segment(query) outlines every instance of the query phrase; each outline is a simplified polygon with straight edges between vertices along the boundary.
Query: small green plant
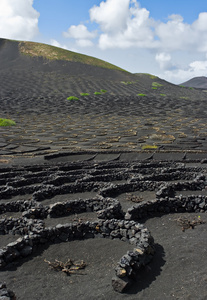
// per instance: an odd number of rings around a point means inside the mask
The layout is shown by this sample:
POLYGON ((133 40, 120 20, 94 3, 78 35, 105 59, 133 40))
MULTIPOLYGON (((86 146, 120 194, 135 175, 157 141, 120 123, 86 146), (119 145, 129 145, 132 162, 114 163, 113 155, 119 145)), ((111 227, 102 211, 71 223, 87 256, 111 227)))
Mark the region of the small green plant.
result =
POLYGON ((107 91, 103 89, 99 90, 102 92, 100 93, 106 93, 107 91))
POLYGON ((89 93, 80 93, 81 96, 89 96, 89 93))
POLYGON ((135 82, 127 81, 129 82, 125 81, 121 81, 122 84, 129 85, 134 83, 135 82))
POLYGON ((146 75, 150 77, 152 79, 158 78, 157 77, 157 76, 147 73, 141 73, 141 75, 146 75))
POLYGON ((94 95, 101 95, 103 93, 99 92, 95 92, 94 95))
POLYGON ((182 96, 182 97, 179 98, 182 99, 188 100, 190 98, 186 96, 182 96))
POLYGON ((183 85, 179 85, 180 87, 185 88, 185 86, 183 85))
POLYGON ((0 126, 12 126, 16 125, 15 121, 8 119, 0 118, 0 126))
POLYGON ((141 94, 137 94, 138 96, 142 96, 143 97, 147 95, 145 94, 139 93, 141 94))
POLYGON ((152 87, 152 89, 157 90, 157 87, 152 87))
POLYGON ((168 96, 165 94, 160 94, 160 96, 168 96))
POLYGON ((189 89, 193 90, 194 88, 193 87, 189 87, 189 89))
POLYGON ((159 147, 158 146, 154 145, 149 145, 147 144, 142 146, 142 150, 155 150, 159 147))
POLYGON ((78 100, 80 99, 74 96, 71 96, 66 99, 70 101, 74 100, 78 100))
POLYGON ((163 85, 157 82, 152 82, 152 87, 159 87, 163 86, 163 85))

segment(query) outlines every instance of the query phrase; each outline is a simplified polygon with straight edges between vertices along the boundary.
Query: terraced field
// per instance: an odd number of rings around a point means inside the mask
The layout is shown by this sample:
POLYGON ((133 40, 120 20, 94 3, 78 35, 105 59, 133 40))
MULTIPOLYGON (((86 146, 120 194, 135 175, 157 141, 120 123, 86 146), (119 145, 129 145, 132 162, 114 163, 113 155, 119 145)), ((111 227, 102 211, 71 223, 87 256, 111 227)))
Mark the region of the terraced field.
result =
POLYGON ((149 74, 132 74, 111 66, 92 64, 82 60, 87 57, 79 57, 81 61, 52 60, 37 53, 29 56, 22 53, 19 42, 0 39, 0 95, 1 117, 15 121, 15 126, 0 127, 0 264, 1 268, 0 281, 7 284, 0 284, 0 294, 14 300, 14 293, 19 300, 32 299, 117 299, 206 299, 206 247, 206 211, 207 207, 206 182, 207 147, 206 132, 207 122, 206 91, 176 86, 149 74), (65 265, 69 258, 75 263, 71 266, 85 266, 84 270, 74 269, 57 272, 47 264, 57 260, 65 265))
MULTIPOLYGON (((92 252, 94 263, 98 261, 103 269, 101 273, 89 262, 88 271, 81 282, 82 288, 77 293, 78 275, 74 274, 74 282, 71 276, 71 284, 59 293, 59 297, 65 297, 68 292, 75 297, 84 299, 83 294, 94 297, 104 292, 103 287, 116 279, 118 283, 112 286, 119 291, 136 291, 138 283, 141 295, 145 291, 140 288, 144 283, 140 278, 144 270, 131 267, 135 275, 132 280, 127 264, 126 271, 130 280, 126 282, 121 278, 114 276, 119 273, 119 268, 124 269, 123 261, 137 251, 148 251, 142 264, 147 265, 153 258, 154 264, 161 263, 163 255, 160 251, 160 247, 144 226, 146 220, 159 219, 166 215, 178 214, 184 218, 192 219, 186 213, 196 213, 197 219, 196 224, 204 223, 207 205, 206 182, 206 165, 197 160, 187 160, 186 163, 180 162, 135 161, 128 162, 118 157, 110 157, 107 162, 107 154, 105 160, 100 161, 95 157, 85 157, 85 161, 76 160, 70 163, 53 162, 58 158, 54 156, 46 157, 54 163, 40 165, 6 168, 2 168, 0 182, 1 186, 0 195, 1 199, 0 210, 3 218, 0 225, 1 241, 1 265, 3 269, 2 276, 8 278, 7 284, 15 290, 19 299, 23 299, 33 292, 34 287, 30 285, 20 293, 19 286, 31 279, 27 272, 36 269, 39 263, 42 279, 47 275, 46 290, 37 292, 29 298, 34 299, 42 295, 49 298, 54 296, 54 289, 50 289, 54 280, 58 282, 58 286, 62 285, 62 275, 56 276, 43 261, 43 253, 49 261, 55 256, 65 261, 69 258, 78 259, 92 259, 88 256, 92 248, 99 249, 96 253, 92 252), (84 245, 84 249, 78 251, 79 257, 70 250, 84 245), (92 280, 91 286, 93 292, 87 288, 88 280, 92 280), (108 252, 104 250, 106 246, 110 248, 111 253, 108 259, 108 252), (109 258, 110 262, 104 267, 103 265, 109 258), (95 237, 96 242, 88 243, 95 237), (29 271, 21 273, 24 268, 29 271), (95 275, 96 281, 91 279, 95 275), (15 282, 12 278, 19 278, 15 282), (181 195, 184 190, 186 195, 181 195)), ((120 299, 112 287, 107 294, 116 299, 120 299)), ((154 277, 158 269, 153 270, 154 266, 152 261, 150 269, 154 277)), ((181 235, 182 231, 177 228, 177 236, 181 235)), ((182 243, 176 246, 182 248, 186 246, 182 243)), ((138 257, 139 265, 143 256, 138 257)), ((149 288, 149 293, 153 293, 153 288, 149 288)), ((80 155, 79 159, 84 157, 80 155)))

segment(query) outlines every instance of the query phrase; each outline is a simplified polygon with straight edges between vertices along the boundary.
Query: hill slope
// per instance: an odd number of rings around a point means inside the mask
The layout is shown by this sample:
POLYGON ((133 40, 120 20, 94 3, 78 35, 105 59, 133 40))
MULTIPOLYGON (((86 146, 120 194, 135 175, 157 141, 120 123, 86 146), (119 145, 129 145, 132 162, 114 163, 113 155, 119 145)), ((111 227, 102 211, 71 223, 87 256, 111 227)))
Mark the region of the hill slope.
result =
POLYGON ((104 68, 112 70, 126 71, 114 65, 99 59, 89 56, 81 54, 60 48, 45 44, 38 43, 32 42, 19 42, 19 50, 21 54, 25 54, 30 56, 33 57, 43 57, 46 59, 54 61, 55 60, 60 60, 73 62, 77 62, 85 64, 104 68))
POLYGON ((207 89, 207 77, 203 76, 199 77, 195 77, 181 84, 184 85, 182 86, 189 87, 204 89, 207 89))
POLYGON ((108 94, 115 95, 141 95, 157 97, 172 97, 189 99, 198 98, 198 91, 194 91, 187 88, 183 88, 165 81, 155 76, 148 74, 132 74, 104 61, 91 57, 44 44, 29 42, 23 42, 4 39, 0 39, 0 66, 1 64, 0 75, 1 79, 0 84, 0 97, 12 97, 16 98, 21 97, 31 97, 36 98, 43 97, 66 98, 71 95, 78 96, 82 93, 88 93, 91 95, 102 89, 107 90, 108 94))
POLYGON ((132 74, 112 67, 108 68, 96 66, 98 60, 77 55, 72 58, 71 53, 63 52, 59 49, 39 44, 4 40, 0 40, 0 118, 12 119, 17 125, 7 129, 1 128, 2 138, 0 138, 0 153, 10 154, 31 151, 42 151, 45 147, 51 151, 63 150, 68 149, 73 151, 105 149, 118 150, 141 150, 143 145, 156 150, 159 146, 166 150, 171 149, 207 149, 206 128, 207 111, 206 106, 206 93, 201 90, 178 86, 149 74, 132 74), (22 53, 22 45, 29 45, 29 53, 22 53), (72 61, 64 60, 62 53, 73 60, 72 61), (74 57, 80 57, 84 62, 75 61, 74 57), (70 96, 74 96, 79 99, 70 101, 70 96), (43 53, 38 49, 46 49, 43 53), (49 49, 55 52, 50 53, 49 49))
POLYGON ((105 76, 118 77, 125 79, 131 74, 120 68, 102 60, 92 57, 73 52, 44 44, 37 43, 31 42, 24 42, 2 39, 0 39, 0 58, 1 70, 11 68, 26 69, 30 68, 32 72, 36 70, 46 72, 58 71, 62 73, 66 73, 70 75, 78 75, 81 68, 81 73, 89 75, 94 74, 95 69, 93 68, 98 68, 99 72, 95 72, 101 77, 105 76))

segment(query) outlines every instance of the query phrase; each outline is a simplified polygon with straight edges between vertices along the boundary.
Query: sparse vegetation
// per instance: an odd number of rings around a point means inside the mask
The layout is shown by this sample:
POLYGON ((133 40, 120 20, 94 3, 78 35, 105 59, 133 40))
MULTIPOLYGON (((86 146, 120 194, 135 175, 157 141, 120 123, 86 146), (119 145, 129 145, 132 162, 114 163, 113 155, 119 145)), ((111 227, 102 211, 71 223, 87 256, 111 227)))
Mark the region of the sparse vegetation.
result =
POLYGON ((62 60, 69 61, 78 62, 95 66, 109 69, 123 71, 127 73, 129 73, 127 71, 107 62, 93 57, 81 54, 60 48, 40 43, 30 42, 19 42, 19 49, 22 54, 32 56, 36 56, 43 57, 50 60, 62 60))
POLYGON ((163 133, 154 133, 152 134, 148 137, 151 137, 149 138, 155 141, 161 141, 166 143, 170 143, 175 140, 175 137, 172 135, 167 134, 163 133))
POLYGON ((89 96, 89 93, 80 93, 81 96, 89 96))
POLYGON ((135 83, 133 82, 129 81, 127 82, 125 81, 121 81, 122 84, 129 85, 135 83))
POLYGON ((158 77, 156 76, 151 74, 147 74, 149 75, 151 79, 154 79, 158 77))
POLYGON ((149 145, 147 144, 142 146, 142 150, 155 150, 159 147, 158 146, 154 145, 149 145))
POLYGON ((152 82, 152 87, 157 87, 155 88, 159 87, 163 86, 163 85, 157 82, 152 82))
POLYGON ((131 193, 130 192, 127 196, 126 200, 129 201, 133 202, 138 203, 142 202, 144 200, 143 197, 135 195, 134 195, 131 193))
POLYGON ((141 75, 144 74, 142 75, 147 75, 148 76, 152 79, 156 79, 157 77, 157 76, 147 73, 141 73, 141 75))
POLYGON ((190 98, 186 96, 181 96, 180 99, 183 99, 188 100, 190 98))
POLYGON ((103 89, 99 90, 102 92, 100 93, 106 93, 107 91, 103 89))
POLYGON ((74 96, 71 96, 66 99, 70 101, 75 100, 79 100, 79 98, 74 96))
POLYGON ((101 95, 103 93, 99 92, 94 92, 94 95, 101 95))
POLYGON ((8 119, 0 118, 0 126, 4 127, 5 126, 12 126, 16 125, 15 121, 8 119))
POLYGON ((201 220, 200 216, 196 217, 198 218, 194 217, 193 219, 188 218, 184 216, 185 217, 180 217, 177 219, 176 220, 178 224, 178 225, 182 227, 182 231, 184 232, 185 230, 191 228, 189 229, 193 229, 196 227, 194 226, 200 225, 205 223, 205 221, 201 220))
POLYGON ((157 90, 157 87, 152 87, 152 89, 157 90))
POLYGON ((160 94, 160 96, 168 96, 165 94, 160 94))
POLYGON ((67 260, 66 263, 61 262, 63 261, 55 260, 55 262, 51 262, 45 259, 44 260, 45 262, 49 264, 50 267, 56 271, 61 271, 67 274, 67 275, 76 274, 83 275, 83 273, 80 273, 79 270, 85 269, 86 265, 86 264, 83 260, 75 262, 70 259, 67 260))
POLYGON ((136 95, 141 96, 143 97, 147 95, 145 94, 141 93, 136 95))

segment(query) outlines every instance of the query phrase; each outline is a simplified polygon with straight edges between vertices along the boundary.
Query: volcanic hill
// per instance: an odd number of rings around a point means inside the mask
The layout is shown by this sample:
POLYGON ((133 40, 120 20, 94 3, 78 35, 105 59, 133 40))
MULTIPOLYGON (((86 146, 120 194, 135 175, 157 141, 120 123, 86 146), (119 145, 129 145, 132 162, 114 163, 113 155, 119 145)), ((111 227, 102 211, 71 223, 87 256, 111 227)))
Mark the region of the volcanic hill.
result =
POLYGON ((205 149, 207 143, 205 137, 206 127, 205 122, 207 113, 206 108, 206 93, 200 90, 174 85, 153 75, 144 73, 132 74, 104 61, 91 57, 44 44, 0 39, 0 93, 1 113, 0 118, 13 119, 17 125, 4 134, 2 141, 1 154, 10 154, 29 150, 49 148, 49 151, 61 151, 65 149, 72 151, 103 151, 107 150, 120 151, 132 150, 139 151, 146 148, 153 150, 162 149, 166 150, 171 149, 176 150, 205 149))
POLYGON ((205 89, 207 90, 207 77, 203 76, 199 77, 195 77, 181 84, 182 85, 186 87, 190 87, 194 88, 205 89))
POLYGON ((207 238, 207 178, 207 120, 206 91, 174 85, 150 74, 133 74, 100 60, 43 44, 0 39, 0 123, 14 126, 0 126, 0 299, 48 299, 52 300, 73 299, 86 300, 90 299, 139 300, 207 299, 206 283, 207 279, 207 238), (54 272, 61 266, 61 272, 54 272), (65 271, 72 276, 64 276, 65 271), (87 267, 81 271, 81 266, 87 267))
POLYGON ((132 74, 118 67, 93 57, 88 56, 40 43, 16 41, 4 39, 0 39, 0 62, 1 68, 0 72, 1 80, 1 95, 7 94, 9 88, 10 94, 16 94, 17 90, 21 89, 22 93, 32 96, 38 88, 39 95, 45 94, 50 97, 53 93, 53 96, 70 96, 71 93, 77 96, 81 93, 93 93, 103 88, 113 95, 132 95, 141 94, 152 95, 156 97, 166 93, 166 96, 193 97, 193 91, 185 90, 177 86, 169 83, 153 75, 140 73, 136 74, 132 74))

